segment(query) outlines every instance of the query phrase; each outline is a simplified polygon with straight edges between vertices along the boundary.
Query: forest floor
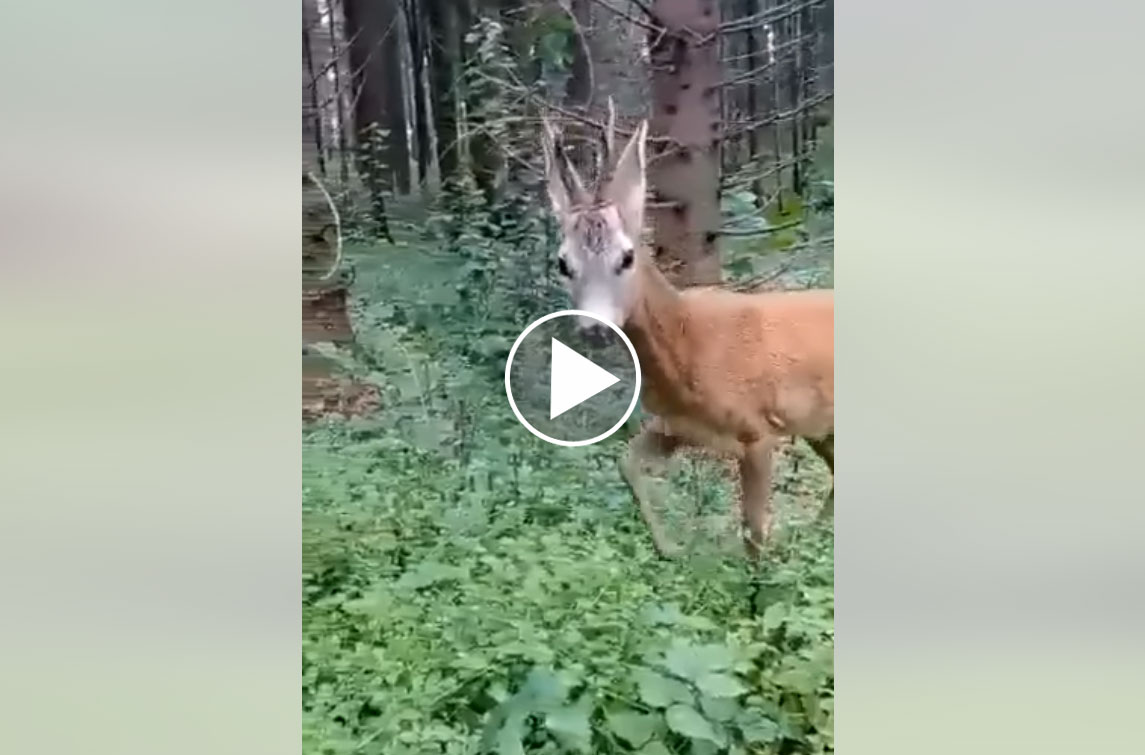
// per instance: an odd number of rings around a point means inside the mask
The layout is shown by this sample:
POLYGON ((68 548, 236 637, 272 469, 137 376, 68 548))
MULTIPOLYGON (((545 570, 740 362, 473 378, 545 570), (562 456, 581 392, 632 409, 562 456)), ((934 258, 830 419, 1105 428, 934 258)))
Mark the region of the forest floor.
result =
MULTIPOLYGON (((367 388, 340 417, 320 402, 311 406, 303 433, 303 750, 306 755, 481 752, 818 753, 833 752, 833 531, 812 521, 830 482, 826 468, 803 443, 782 452, 774 482, 779 534, 762 565, 749 567, 734 529, 734 488, 717 463, 682 458, 672 473, 662 517, 686 554, 672 561, 658 560, 616 464, 640 417, 614 436, 588 448, 559 448, 535 438, 516 422, 504 397, 503 371, 506 349, 522 326, 562 302, 545 278, 546 261, 497 249, 464 258, 409 237, 396 246, 350 243, 345 251, 356 273, 350 296, 356 346, 311 357, 311 367, 367 388)), ((793 285, 831 285, 831 252, 809 245, 792 254, 769 254, 746 241, 729 246, 728 263, 748 258, 752 275, 778 270, 793 285)))

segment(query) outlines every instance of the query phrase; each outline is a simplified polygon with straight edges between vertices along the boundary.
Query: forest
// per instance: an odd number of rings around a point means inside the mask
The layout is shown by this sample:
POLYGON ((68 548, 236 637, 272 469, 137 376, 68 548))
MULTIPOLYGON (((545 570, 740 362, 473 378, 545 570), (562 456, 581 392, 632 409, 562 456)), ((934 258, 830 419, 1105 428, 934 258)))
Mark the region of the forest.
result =
POLYGON ((543 188, 542 118, 557 125, 581 174, 599 174, 601 132, 611 116, 625 137, 644 119, 649 125, 645 244, 675 286, 717 285, 743 290, 833 288, 833 2, 793 0, 302 0, 302 81, 303 751, 309 755, 448 753, 833 753, 834 643, 833 532, 813 516, 831 482, 828 468, 801 442, 784 446, 773 482, 780 532, 758 564, 745 560, 731 520, 735 486, 711 459, 683 458, 672 469, 663 517, 686 548, 681 559, 656 557, 616 463, 643 416, 607 440, 584 448, 553 447, 526 432, 507 409, 502 381, 508 349, 525 324, 569 304, 555 271, 558 230, 543 188))

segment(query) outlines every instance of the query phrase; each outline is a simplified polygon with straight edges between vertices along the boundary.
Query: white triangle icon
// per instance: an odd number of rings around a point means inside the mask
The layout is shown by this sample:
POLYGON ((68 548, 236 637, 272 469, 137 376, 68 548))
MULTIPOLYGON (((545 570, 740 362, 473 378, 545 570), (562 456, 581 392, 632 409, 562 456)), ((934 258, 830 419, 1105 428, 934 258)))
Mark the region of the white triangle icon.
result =
POLYGON ((550 420, 560 415, 620 381, 621 380, 556 339, 551 338, 550 407, 550 420))

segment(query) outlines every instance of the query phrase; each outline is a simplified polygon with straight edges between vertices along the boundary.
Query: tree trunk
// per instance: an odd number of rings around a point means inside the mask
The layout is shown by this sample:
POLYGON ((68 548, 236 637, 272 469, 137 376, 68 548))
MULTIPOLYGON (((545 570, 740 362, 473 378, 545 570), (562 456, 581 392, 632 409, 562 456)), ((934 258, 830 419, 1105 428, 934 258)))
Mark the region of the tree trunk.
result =
MULTIPOLYGON (((755 27, 745 31, 745 41, 746 67, 748 71, 756 70, 761 64, 762 57, 759 53, 759 45, 755 27)), ((746 120, 752 120, 760 118, 759 106, 757 93, 758 83, 756 76, 745 82, 746 94, 746 120)), ((759 161, 761 156, 760 142, 761 136, 759 128, 753 128, 746 135, 748 142, 748 159, 753 165, 752 170, 758 173, 760 169, 759 161)), ((765 191, 762 179, 753 179, 751 188, 761 209, 765 201, 765 191)), ((750 17, 759 12, 758 0, 744 0, 740 18, 750 17)))
POLYGON ((788 31, 788 36, 793 42, 792 58, 789 67, 789 78, 788 82, 790 101, 790 110, 793 114, 789 123, 792 158, 792 189, 795 195, 801 195, 804 187, 804 167, 803 120, 798 110, 803 106, 802 35, 801 16, 797 14, 785 20, 785 27, 788 31))
POLYGON ((423 184, 427 179, 432 161, 432 146, 429 133, 430 127, 430 119, 428 94, 425 82, 425 71, 427 38, 424 14, 419 3, 415 0, 408 0, 406 5, 412 68, 413 94, 414 109, 413 116, 416 151, 419 178, 423 184))
POLYGON ((322 151, 322 132, 321 111, 319 105, 317 80, 318 68, 315 63, 312 47, 312 35, 318 32, 319 18, 314 0, 303 0, 302 7, 302 102, 303 172, 312 171, 319 175, 324 174, 325 168, 322 151))
POLYGON ((717 0, 655 0, 652 8, 658 22, 668 29, 665 35, 650 34, 652 66, 652 117, 650 121, 649 180, 656 196, 649 213, 654 225, 654 255, 667 276, 679 285, 711 284, 720 281, 721 269, 717 243, 720 223, 719 198, 719 151, 717 147, 721 128, 720 90, 721 68, 716 40, 720 16, 717 0))
POLYGON ((405 191, 409 189, 410 172, 404 97, 401 89, 400 12, 397 0, 344 0, 347 35, 350 39, 350 56, 356 102, 355 123, 361 145, 375 144, 370 158, 364 161, 363 174, 376 205, 377 198, 387 187, 405 191), (389 132, 381 144, 371 133, 380 127, 389 132))
MULTIPOLYGON (((768 53, 769 70, 767 83, 765 84, 766 102, 764 111, 768 117, 775 117, 780 110, 782 102, 780 76, 783 66, 781 54, 776 51, 781 41, 777 26, 773 24, 767 28, 770 45, 768 53)), ((782 125, 778 120, 765 127, 770 134, 771 149, 774 168, 775 196, 779 211, 783 211, 783 180, 784 172, 779 165, 783 159, 780 130, 782 125)))
POLYGON ((350 148, 347 118, 347 105, 346 94, 343 88, 343 65, 344 23, 339 22, 339 15, 336 11, 338 6, 327 4, 329 16, 327 27, 329 48, 333 57, 331 62, 332 82, 332 97, 334 101, 337 127, 339 174, 343 188, 348 186, 350 179, 350 148))
MULTIPOLYGON (((302 182, 301 190, 302 316, 303 354, 306 342, 352 340, 344 287, 332 277, 338 262, 339 225, 335 209, 326 192, 315 179, 321 173, 322 137, 322 107, 319 95, 319 83, 323 81, 322 66, 327 56, 314 55, 314 48, 324 45, 315 0, 303 0, 302 53, 301 81, 302 87, 302 182), (327 280, 315 280, 316 275, 327 280)), ((314 377, 304 375, 302 385, 304 400, 308 394, 314 399, 314 377)))
MULTIPOLYGON (((565 84, 564 104, 567 109, 589 115, 593 97, 593 84, 591 51, 588 47, 587 39, 590 32, 593 0, 570 0, 567 10, 575 23, 572 45, 573 56, 568 77, 565 84)), ((565 124, 563 130, 566 152, 579 174, 587 179, 591 176, 592 135, 584 124, 573 121, 565 124)))
MULTIPOLYGON (((502 182, 505 169, 505 161, 501 146, 495 141, 496 123, 505 114, 495 108, 495 103, 502 101, 500 97, 490 97, 498 89, 480 81, 466 88, 466 116, 465 131, 474 180, 488 207, 492 208, 498 205, 502 194, 502 182)), ((501 4, 489 3, 481 7, 482 15, 502 25, 501 4)), ((466 0, 464 16, 463 34, 473 27, 477 19, 476 8, 469 6, 466 0)), ((477 55, 467 46, 464 53, 467 60, 474 59, 477 55)))
POLYGON ((433 97, 438 165, 443 185, 457 177, 461 162, 459 158, 456 82, 460 68, 460 36, 455 4, 450 0, 425 0, 431 42, 430 69, 430 87, 433 97))

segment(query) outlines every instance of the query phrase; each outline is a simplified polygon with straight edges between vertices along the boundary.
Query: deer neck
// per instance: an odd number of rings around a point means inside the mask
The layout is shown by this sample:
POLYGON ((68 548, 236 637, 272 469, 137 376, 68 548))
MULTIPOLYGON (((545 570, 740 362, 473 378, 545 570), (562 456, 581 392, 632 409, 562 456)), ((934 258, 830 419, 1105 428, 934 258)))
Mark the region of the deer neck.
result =
POLYGON ((638 259, 638 287, 636 299, 625 322, 624 330, 631 340, 639 358, 646 392, 660 400, 669 400, 674 387, 684 385, 687 372, 685 357, 686 349, 683 340, 686 321, 682 296, 659 270, 649 255, 641 255, 638 259))

